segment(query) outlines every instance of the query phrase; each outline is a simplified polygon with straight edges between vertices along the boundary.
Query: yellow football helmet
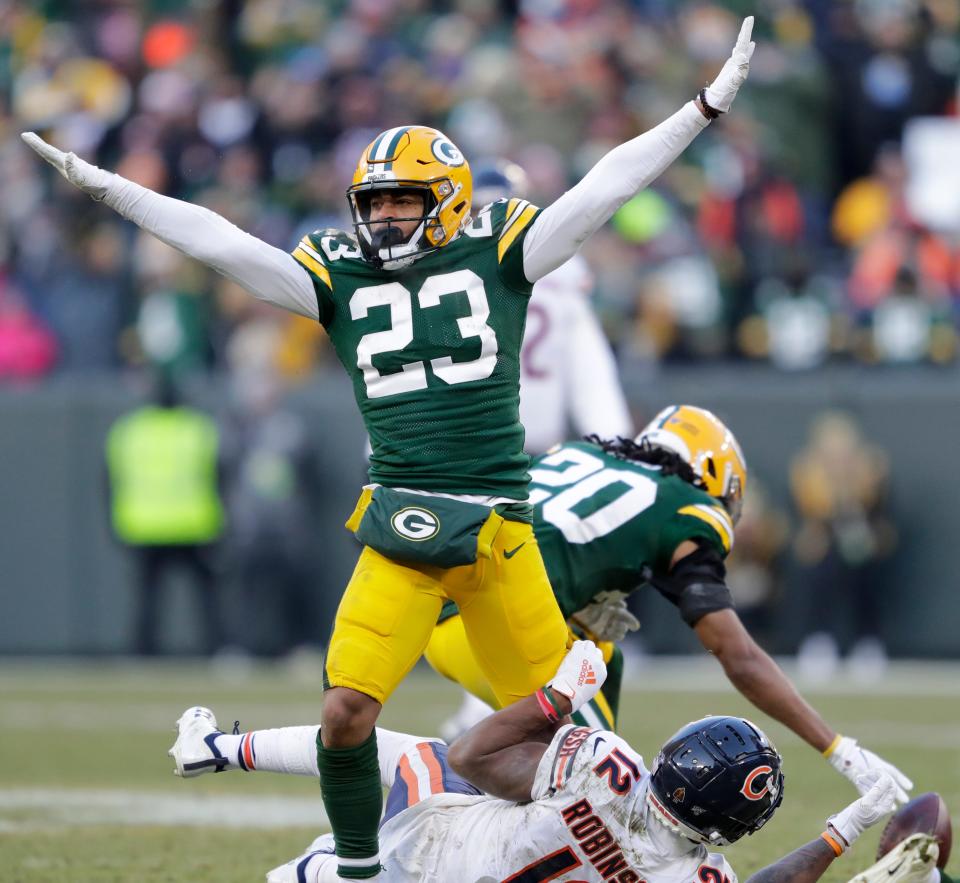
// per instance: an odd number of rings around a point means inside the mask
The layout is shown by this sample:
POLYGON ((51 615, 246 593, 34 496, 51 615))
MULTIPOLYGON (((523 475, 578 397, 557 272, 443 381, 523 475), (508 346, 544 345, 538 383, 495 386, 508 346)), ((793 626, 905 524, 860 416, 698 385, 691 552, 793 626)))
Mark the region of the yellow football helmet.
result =
POLYGON ((470 218, 472 195, 472 176, 469 166, 460 150, 439 130, 423 126, 401 126, 381 132, 362 153, 347 195, 359 244, 366 259, 386 269, 399 268, 450 243, 470 218), (370 200, 373 192, 384 189, 414 191, 424 195, 423 215, 415 218, 397 218, 392 220, 417 220, 421 223, 407 238, 395 227, 378 225, 376 231, 372 228, 370 218, 370 200))
POLYGON ((646 443, 654 447, 664 448, 675 453, 691 466, 709 494, 723 502, 735 522, 739 519, 742 507, 742 498, 747 482, 747 465, 740 446, 731 431, 709 410, 689 405, 672 405, 662 410, 642 431, 636 438, 638 444, 646 443))

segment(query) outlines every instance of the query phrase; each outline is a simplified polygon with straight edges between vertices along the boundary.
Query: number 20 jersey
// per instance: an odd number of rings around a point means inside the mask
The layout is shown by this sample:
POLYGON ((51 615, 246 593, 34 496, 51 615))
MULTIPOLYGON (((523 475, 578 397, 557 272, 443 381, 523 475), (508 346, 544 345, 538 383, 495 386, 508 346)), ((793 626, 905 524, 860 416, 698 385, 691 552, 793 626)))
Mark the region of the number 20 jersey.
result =
POLYGON ((340 360, 352 378, 355 396, 371 440, 370 479, 380 484, 435 492, 488 495, 523 501, 527 495, 529 457, 523 453, 524 432, 519 420, 519 356, 531 286, 523 271, 523 239, 540 210, 521 199, 510 199, 489 205, 453 242, 399 270, 381 270, 362 258, 354 238, 333 229, 304 236, 292 255, 310 274, 317 294, 320 318, 340 360))
POLYGON ((574 442, 558 446, 532 462, 530 502, 534 505, 534 528, 551 584, 564 616, 568 616, 590 603, 598 592, 616 590, 629 593, 645 580, 669 573, 673 553, 685 540, 707 544, 725 558, 733 544, 734 528, 729 515, 719 501, 676 475, 664 476, 657 466, 622 459, 589 442, 574 442))
POLYGON ((381 854, 387 879, 428 883, 455 880, 465 883, 535 883, 542 880, 596 883, 736 883, 736 877, 723 856, 672 832, 653 816, 646 804, 649 775, 641 757, 622 738, 609 731, 569 726, 559 729, 538 766, 530 803, 518 804, 486 796, 471 797, 459 794, 436 794, 403 811, 384 824, 380 832, 381 854))

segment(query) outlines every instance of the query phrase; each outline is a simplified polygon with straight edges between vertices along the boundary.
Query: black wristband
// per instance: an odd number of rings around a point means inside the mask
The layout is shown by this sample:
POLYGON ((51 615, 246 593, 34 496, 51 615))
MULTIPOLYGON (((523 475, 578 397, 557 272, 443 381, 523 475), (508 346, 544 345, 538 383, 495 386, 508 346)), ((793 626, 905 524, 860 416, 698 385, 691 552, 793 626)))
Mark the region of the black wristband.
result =
POLYGON ((711 120, 717 119, 721 114, 721 112, 711 107, 707 101, 706 94, 706 86, 700 90, 698 95, 701 105, 708 118, 711 120))

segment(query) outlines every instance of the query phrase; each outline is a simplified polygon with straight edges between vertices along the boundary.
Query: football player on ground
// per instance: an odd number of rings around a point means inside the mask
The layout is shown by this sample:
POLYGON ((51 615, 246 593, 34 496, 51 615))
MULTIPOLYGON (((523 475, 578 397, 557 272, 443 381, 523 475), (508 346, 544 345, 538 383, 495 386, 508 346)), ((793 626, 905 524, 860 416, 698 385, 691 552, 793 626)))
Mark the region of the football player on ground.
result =
POLYGON ((334 833, 340 876, 368 880, 380 872, 377 831, 382 803, 375 724, 385 701, 424 651, 445 598, 457 601, 473 652, 502 706, 528 695, 556 668, 566 648, 567 628, 554 599, 529 520, 527 458, 518 414, 519 354, 531 285, 565 262, 623 203, 656 178, 708 124, 730 107, 749 70, 753 18, 747 18, 731 56, 712 85, 659 126, 611 151, 574 187, 543 211, 521 199, 498 202, 471 219, 472 180, 464 155, 439 131, 421 126, 401 126, 384 131, 364 150, 347 194, 356 236, 333 230, 307 235, 290 255, 245 233, 210 210, 158 194, 55 148, 30 132, 23 139, 73 184, 172 246, 226 275, 261 299, 320 321, 350 377, 372 446, 370 479, 348 524, 365 546, 339 606, 325 664, 322 740, 318 746, 324 801, 334 833))
MULTIPOLYGON (((748 475, 743 453, 732 432, 710 411, 689 405, 671 405, 659 413, 634 441, 594 439, 562 445, 533 461, 530 502, 534 505, 534 530, 555 595, 565 618, 576 633, 596 641, 603 651, 609 674, 603 691, 580 711, 576 723, 615 730, 623 661, 615 642, 640 625, 626 607, 626 595, 649 583, 671 602, 708 652, 717 658, 731 683, 759 709, 786 726, 821 753, 835 769, 854 783, 871 767, 889 772, 898 784, 898 799, 905 801, 913 782, 891 765, 850 738, 839 734, 802 698, 777 664, 752 638, 737 615, 726 579, 724 560, 732 547, 748 475)), ((489 714, 497 702, 472 654, 456 606, 448 603, 426 652, 427 658, 438 672, 460 684, 485 703, 489 714)), ((475 722, 484 716, 482 707, 470 709, 475 722)))
MULTIPOLYGON (((567 717, 597 693, 606 675, 601 652, 590 642, 576 642, 546 687, 487 718, 449 748, 440 742, 378 729, 381 781, 390 789, 380 833, 385 879, 421 883, 534 883, 547 880, 634 883, 736 883, 736 875, 718 848, 760 830, 782 801, 784 781, 779 754, 756 725, 737 717, 709 717, 684 726, 662 747, 649 771, 629 743, 610 731, 575 726, 567 717)), ((755 883, 811 883, 867 829, 895 807, 895 782, 884 772, 870 772, 864 795, 828 820, 823 834, 750 878, 755 883)), ((220 734, 208 708, 189 708, 180 719, 175 754, 179 766, 211 758, 211 750, 233 753, 228 741, 243 738, 220 734)), ((333 836, 323 834, 302 855, 268 873, 268 883, 319 883, 336 879, 333 836)), ((218 768, 209 764, 193 768, 193 774, 218 768)))

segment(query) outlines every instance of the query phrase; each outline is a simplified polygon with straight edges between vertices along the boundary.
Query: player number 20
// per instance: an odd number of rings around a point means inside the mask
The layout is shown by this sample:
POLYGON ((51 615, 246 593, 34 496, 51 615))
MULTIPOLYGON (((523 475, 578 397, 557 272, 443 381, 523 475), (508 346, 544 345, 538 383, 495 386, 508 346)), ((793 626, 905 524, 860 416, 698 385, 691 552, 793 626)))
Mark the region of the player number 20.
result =
MULTIPOLYGON (((351 316, 355 320, 364 319, 373 307, 389 306, 392 326, 386 330, 362 335, 357 348, 357 366, 363 372, 368 398, 379 398, 426 389, 428 385, 425 362, 419 361, 403 364, 399 372, 383 375, 373 364, 374 355, 401 351, 413 341, 413 299, 410 291, 397 281, 384 284, 357 289, 350 301, 351 316)), ((449 355, 430 360, 430 367, 437 377, 450 385, 484 379, 492 374, 496 366, 498 343, 494 329, 488 325, 489 307, 483 281, 475 272, 464 270, 428 277, 417 294, 419 309, 429 309, 437 306, 446 294, 466 293, 471 313, 456 320, 462 338, 478 337, 482 349, 476 359, 456 363, 449 355)))
POLYGON ((584 544, 612 532, 654 504, 658 487, 653 480, 636 472, 604 467, 604 461, 576 448, 562 448, 540 459, 538 468, 531 470, 533 485, 529 500, 532 505, 543 504, 542 513, 544 519, 559 529, 570 544, 584 544), (622 491, 611 500, 609 492, 601 496, 601 491, 618 486, 622 491))

